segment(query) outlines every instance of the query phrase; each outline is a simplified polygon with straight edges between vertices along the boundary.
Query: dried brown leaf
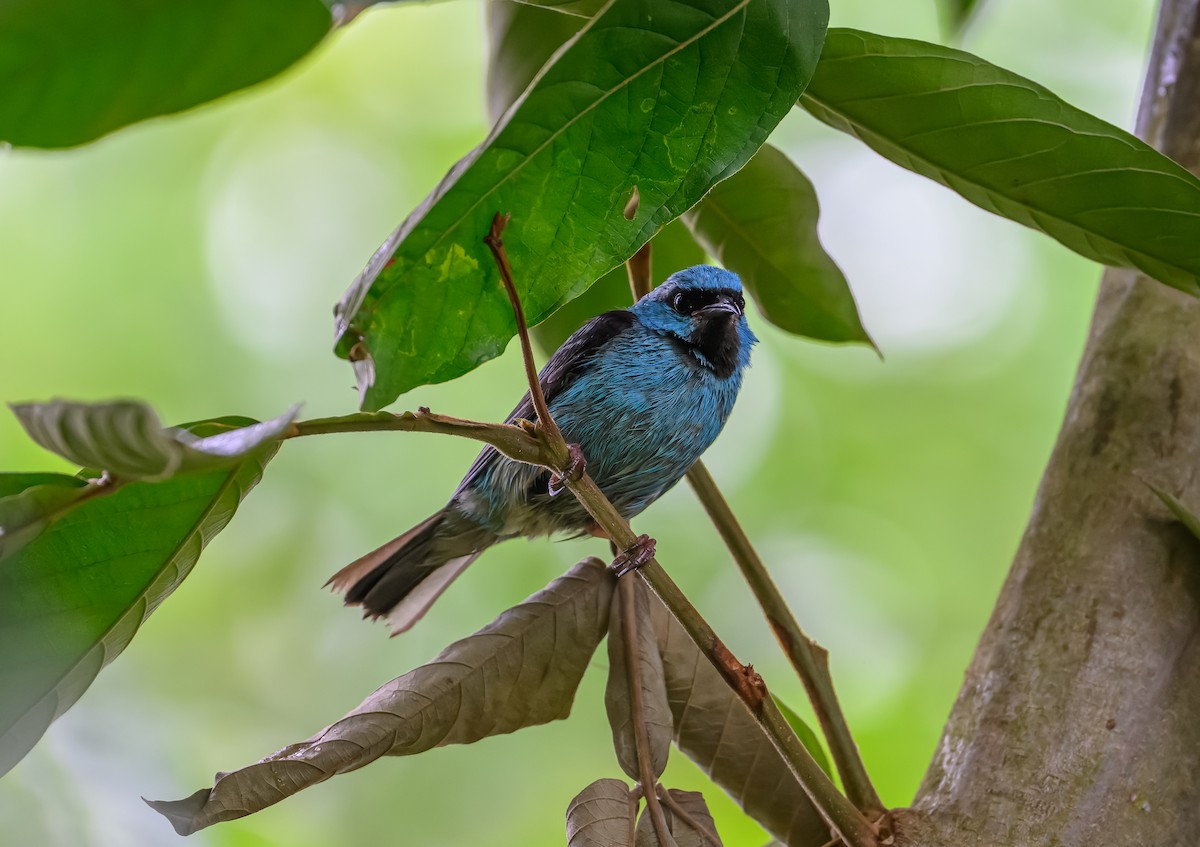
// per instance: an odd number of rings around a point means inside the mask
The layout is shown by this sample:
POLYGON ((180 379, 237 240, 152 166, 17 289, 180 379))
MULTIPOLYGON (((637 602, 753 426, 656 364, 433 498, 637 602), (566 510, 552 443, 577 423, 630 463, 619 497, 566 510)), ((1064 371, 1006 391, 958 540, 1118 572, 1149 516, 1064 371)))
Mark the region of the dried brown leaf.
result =
POLYGON ((594 782, 572 799, 566 814, 566 828, 569 847, 631 847, 634 843, 634 815, 637 804, 632 800, 629 788, 623 781, 614 779, 602 779, 594 782))
POLYGON ((774 836, 792 847, 824 845, 830 838, 829 830, 793 773, 741 701, 690 639, 685 631, 656 597, 649 604, 662 659, 677 746, 743 807, 745 811, 774 836))
MULTIPOLYGON (((662 660, 655 635, 654 624, 650 617, 649 592, 641 580, 635 580, 641 698, 649 742, 649 755, 655 777, 660 777, 666 767, 673 731, 673 723, 664 680, 662 660)), ((641 781, 637 759, 627 661, 628 650, 621 612, 620 591, 613 595, 608 647, 610 669, 605 696, 605 705, 612 731, 614 748, 620 766, 632 780, 641 781)))
POLYGON ((251 814, 337 774, 357 769, 384 755, 412 755, 441 745, 462 744, 567 717, 582 675, 607 628, 613 581, 601 561, 589 558, 527 600, 505 612, 483 630, 446 648, 436 659, 379 688, 353 711, 306 741, 289 746, 255 764, 231 773, 219 774, 213 786, 178 801, 147 801, 169 819, 179 834, 189 834, 207 826, 251 814))

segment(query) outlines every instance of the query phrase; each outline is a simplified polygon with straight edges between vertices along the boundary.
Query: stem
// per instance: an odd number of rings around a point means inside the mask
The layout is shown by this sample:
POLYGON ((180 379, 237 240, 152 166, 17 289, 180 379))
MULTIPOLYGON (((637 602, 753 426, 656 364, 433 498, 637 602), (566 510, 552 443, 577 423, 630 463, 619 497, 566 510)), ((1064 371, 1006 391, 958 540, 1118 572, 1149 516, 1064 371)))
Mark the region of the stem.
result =
POLYGON ((344 432, 393 431, 428 432, 454 435, 488 443, 505 455, 517 461, 548 466, 551 460, 542 442, 521 426, 480 422, 436 414, 423 407, 416 412, 393 414, 384 412, 356 414, 297 422, 291 425, 282 437, 289 438, 344 432))
POLYGON ((635 746, 641 785, 658 842, 663 847, 676 847, 667 824, 656 790, 657 780, 649 754, 649 736, 646 728, 640 667, 641 655, 637 616, 635 586, 628 574, 618 579, 618 590, 620 594, 622 624, 625 635, 627 672, 635 746))
MULTIPOLYGON (((803 632, 767 570, 702 461, 697 461, 688 472, 688 480, 746 579, 773 631, 804 685, 832 754, 837 769, 850 801, 872 820, 884 818, 886 811, 868 775, 837 699, 828 667, 828 653, 803 632)), ((634 300, 639 299, 651 290, 650 267, 651 243, 647 242, 626 264, 634 300)))
POLYGON ((561 450, 560 463, 567 462, 566 442, 549 412, 541 387, 534 359, 525 317, 501 236, 509 219, 508 215, 497 213, 493 219, 490 230, 484 241, 493 254, 514 312, 531 399, 539 424, 545 432, 543 445, 555 451, 561 450))
POLYGON ((827 651, 804 633, 706 467, 698 460, 688 472, 688 480, 720 534, 759 603, 775 635, 803 683, 829 746, 839 774, 851 802, 872 820, 884 817, 886 811, 868 775, 837 699, 829 669, 827 651))

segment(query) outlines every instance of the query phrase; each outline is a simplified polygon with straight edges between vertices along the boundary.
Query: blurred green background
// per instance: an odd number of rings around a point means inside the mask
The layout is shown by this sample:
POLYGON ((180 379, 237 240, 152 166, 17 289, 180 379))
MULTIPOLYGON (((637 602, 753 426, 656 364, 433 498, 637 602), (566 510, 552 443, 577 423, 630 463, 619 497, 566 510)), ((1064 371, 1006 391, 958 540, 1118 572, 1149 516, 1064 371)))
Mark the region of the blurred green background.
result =
MULTIPOLYGON (((753 323, 763 341, 731 424, 707 458, 808 631, 829 649, 843 704, 886 803, 902 806, 913 797, 1019 539, 1070 388, 1101 270, 1041 236, 989 215, 796 111, 773 137, 807 171, 821 193, 823 242, 849 276, 868 328, 886 355, 814 344, 753 323)), ((484 12, 476 2, 371 9, 283 77, 204 109, 134 127, 76 151, 0 153, 0 399, 144 397, 171 423, 231 413, 268 417, 303 399, 306 417, 351 412, 356 402, 351 369, 331 354, 333 304, 384 237, 486 131, 483 102, 484 12)), ((320 587, 335 569, 441 507, 476 451, 470 443, 427 435, 379 434, 313 438, 285 446, 234 521, 126 651, 0 786, 0 839, 4 844, 118 847, 179 844, 177 835, 138 798, 178 798, 330 723, 373 689, 483 625, 602 543, 512 542, 488 553, 415 631, 391 640, 320 587)), ((386 759, 256 815, 194 835, 189 843, 230 847, 375 843, 524 845, 561 843, 567 801, 593 778, 619 776, 601 703, 606 660, 599 652, 569 721, 408 759, 386 759)), ((1131 126, 1155 7, 1150 0, 992 0, 966 34, 965 47, 1124 127, 1131 126)), ((660 558, 743 661, 753 662, 777 694, 807 715, 802 691, 689 490, 680 485, 635 523, 658 538, 660 558)), ((413 391, 397 405, 499 420, 523 390, 515 344, 506 356, 453 383, 413 391)), ((939 41, 933 0, 833 0, 832 23, 939 41)), ((759 845, 767 838, 678 754, 665 782, 706 792, 727 845, 759 845)), ((0 416, 3 470, 70 470, 25 439, 12 417, 0 416)))

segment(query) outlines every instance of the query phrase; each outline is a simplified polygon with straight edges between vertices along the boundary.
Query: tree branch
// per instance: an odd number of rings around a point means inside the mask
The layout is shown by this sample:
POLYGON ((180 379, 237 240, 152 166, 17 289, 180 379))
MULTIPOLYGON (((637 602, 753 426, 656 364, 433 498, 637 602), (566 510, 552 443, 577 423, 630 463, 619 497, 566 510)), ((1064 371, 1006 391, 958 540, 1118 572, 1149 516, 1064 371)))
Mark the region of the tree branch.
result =
POLYGON ((547 454, 545 444, 534 435, 534 426, 487 423, 440 415, 421 407, 418 411, 395 414, 385 412, 363 413, 294 422, 284 434, 284 438, 291 438, 343 432, 396 431, 424 432, 454 435, 488 443, 508 457, 525 463, 550 466, 557 457, 547 454))
POLYGON ((706 467, 699 461, 688 471, 688 480, 751 588, 773 632, 804 685, 832 754, 838 772, 851 802, 871 820, 877 822, 886 815, 886 810, 869 777, 836 696, 828 664, 828 652, 804 633, 706 467))
POLYGON ((503 283, 514 312, 532 404, 538 419, 538 425, 546 432, 542 445, 552 451, 557 465, 562 466, 568 461, 565 442, 557 425, 550 414, 541 388, 523 309, 502 240, 502 233, 509 219, 508 215, 498 213, 494 216, 489 233, 483 240, 493 254, 503 283))

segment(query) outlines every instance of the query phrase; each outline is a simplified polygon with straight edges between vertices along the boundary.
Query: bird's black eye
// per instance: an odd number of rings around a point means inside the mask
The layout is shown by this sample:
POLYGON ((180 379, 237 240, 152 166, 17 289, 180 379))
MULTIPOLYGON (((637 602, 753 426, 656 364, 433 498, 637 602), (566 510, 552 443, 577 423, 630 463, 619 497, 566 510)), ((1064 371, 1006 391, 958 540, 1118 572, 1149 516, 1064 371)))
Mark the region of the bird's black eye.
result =
POLYGON ((688 299, 682 291, 674 295, 672 299, 672 307, 677 313, 686 314, 690 312, 688 305, 688 299))

